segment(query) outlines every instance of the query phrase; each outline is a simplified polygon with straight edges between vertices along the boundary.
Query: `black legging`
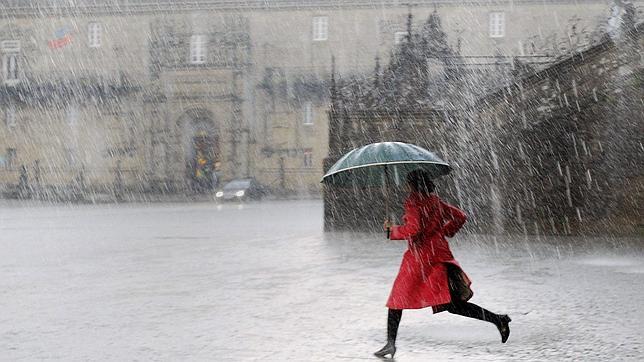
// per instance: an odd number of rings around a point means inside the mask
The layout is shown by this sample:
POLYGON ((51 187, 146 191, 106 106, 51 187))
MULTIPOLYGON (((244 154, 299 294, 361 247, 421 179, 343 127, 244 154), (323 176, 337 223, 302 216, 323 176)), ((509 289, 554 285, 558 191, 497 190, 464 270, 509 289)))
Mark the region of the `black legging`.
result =
POLYGON ((388 309, 387 336, 387 341, 392 344, 395 344, 398 328, 401 320, 402 314, 402 309, 388 309))
MULTIPOLYGON (((501 323, 500 316, 472 303, 461 301, 449 303, 447 311, 451 313, 492 323, 498 326, 501 323)), ((395 344, 398 330, 402 315, 402 309, 388 309, 387 337, 388 343, 395 344)))
POLYGON ((499 315, 491 312, 475 304, 468 302, 458 301, 460 302, 454 302, 449 305, 447 311, 453 314, 461 315, 467 317, 489 322, 498 325, 501 320, 499 315))

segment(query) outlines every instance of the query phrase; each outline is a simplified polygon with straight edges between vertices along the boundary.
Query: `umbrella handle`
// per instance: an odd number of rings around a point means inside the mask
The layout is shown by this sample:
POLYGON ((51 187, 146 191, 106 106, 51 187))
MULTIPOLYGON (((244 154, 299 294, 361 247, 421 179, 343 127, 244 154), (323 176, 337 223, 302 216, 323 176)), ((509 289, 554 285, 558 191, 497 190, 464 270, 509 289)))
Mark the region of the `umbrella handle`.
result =
POLYGON ((386 238, 389 239, 390 237, 390 222, 389 211, 387 207, 385 222, 389 224, 387 228, 386 226, 386 238))

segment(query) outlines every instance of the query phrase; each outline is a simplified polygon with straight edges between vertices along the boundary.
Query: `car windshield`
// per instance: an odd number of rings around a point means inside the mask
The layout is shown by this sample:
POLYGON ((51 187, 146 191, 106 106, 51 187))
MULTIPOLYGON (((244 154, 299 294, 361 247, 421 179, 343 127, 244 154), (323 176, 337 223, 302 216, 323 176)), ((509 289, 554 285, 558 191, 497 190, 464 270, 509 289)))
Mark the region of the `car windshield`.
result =
POLYGON ((224 186, 224 190, 233 190, 237 189, 237 190, 241 189, 245 189, 250 187, 250 180, 235 180, 230 182, 224 186))

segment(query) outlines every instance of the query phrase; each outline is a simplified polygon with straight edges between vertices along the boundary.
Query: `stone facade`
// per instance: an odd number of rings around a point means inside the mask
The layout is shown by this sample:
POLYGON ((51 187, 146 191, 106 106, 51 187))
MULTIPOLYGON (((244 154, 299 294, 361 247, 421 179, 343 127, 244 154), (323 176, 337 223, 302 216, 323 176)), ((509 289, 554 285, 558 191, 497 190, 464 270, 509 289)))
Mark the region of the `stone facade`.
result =
MULTIPOLYGON (((642 191, 644 186, 640 165, 644 162, 641 137, 642 131, 642 37, 641 26, 635 26, 634 8, 627 5, 612 29, 589 45, 555 58, 551 64, 526 64, 515 59, 510 66, 487 67, 492 78, 472 76, 472 68, 453 56, 431 56, 440 77, 410 77, 411 81, 393 86, 394 92, 409 92, 409 99, 391 98, 384 107, 373 101, 383 99, 382 92, 393 88, 379 86, 385 78, 404 79, 406 67, 396 67, 402 63, 420 63, 427 55, 416 49, 424 44, 421 35, 411 47, 404 44, 396 50, 394 59, 383 72, 376 71, 369 83, 352 87, 335 84, 330 123, 331 128, 328 166, 353 147, 381 140, 411 142, 434 150, 455 167, 452 175, 437 181, 440 194, 465 209, 469 216, 468 229, 488 232, 517 232, 529 234, 581 234, 600 233, 641 234, 642 191), (442 91, 437 94, 423 91, 428 81, 442 91), (445 95, 455 105, 444 104, 445 95), (497 91, 483 92, 496 84, 497 91)), ((354 190, 326 187, 325 192, 325 225, 327 229, 380 229, 384 216, 382 190, 354 190)), ((431 54, 444 47, 440 42, 424 52, 431 54)), ((402 194, 398 191, 395 202, 401 203, 402 194)))
MULTIPOLYGON (((246 1, 241 5, 223 1, 140 1, 132 0, 55 2, 13 0, 4 2, 0 14, 0 36, 3 66, 0 113, 0 185, 6 194, 29 193, 46 197, 88 193, 126 194, 130 192, 200 192, 210 189, 215 168, 219 182, 241 177, 254 177, 275 190, 317 194, 328 147, 328 90, 332 54, 338 74, 357 74, 373 68, 376 55, 386 62, 395 40, 405 31, 408 7, 395 1, 309 1, 301 4, 288 1, 246 1)), ((540 1, 500 2, 485 5, 427 1, 413 2, 413 11, 421 20, 438 8, 452 45, 463 57, 500 54, 551 56, 546 40, 535 41, 532 36, 568 33, 572 23, 591 32, 609 7, 603 1, 556 2, 545 8, 540 1), (490 36, 490 13, 502 14, 503 25, 495 36, 490 36)))
POLYGON ((524 78, 479 101, 468 138, 470 145, 466 160, 479 160, 478 167, 469 167, 465 174, 477 175, 476 184, 468 183, 465 196, 475 200, 475 207, 486 220, 494 220, 497 228, 533 234, 575 234, 596 233, 641 234, 644 179, 640 165, 644 162, 641 136, 644 130, 642 99, 644 95, 641 50, 644 43, 641 27, 632 26, 621 37, 609 37, 582 52, 575 53, 548 68, 524 78), (471 190, 486 190, 475 196, 471 190))

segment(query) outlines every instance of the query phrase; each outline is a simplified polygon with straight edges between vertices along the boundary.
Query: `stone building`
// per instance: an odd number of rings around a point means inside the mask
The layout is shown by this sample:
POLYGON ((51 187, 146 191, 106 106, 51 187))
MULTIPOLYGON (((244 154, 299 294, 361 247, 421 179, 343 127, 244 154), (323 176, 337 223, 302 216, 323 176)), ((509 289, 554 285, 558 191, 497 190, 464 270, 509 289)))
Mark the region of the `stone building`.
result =
MULTIPOLYGON (((4 193, 53 198, 72 198, 103 194, 122 197, 130 192, 207 192, 215 183, 241 177, 253 177, 275 190, 317 194, 328 147, 327 107, 332 55, 339 75, 360 74, 373 68, 376 55, 388 62, 391 47, 406 38, 408 6, 395 0, 369 1, 291 1, 137 0, 76 1, 6 0, 0 6, 0 50, 2 54, 0 97, 0 187, 4 193)), ((559 1, 546 5, 541 1, 505 1, 475 4, 427 0, 408 2, 421 20, 438 8, 451 46, 464 59, 478 59, 482 55, 522 55, 536 59, 555 55, 561 49, 551 36, 570 33, 572 26, 591 32, 609 8, 603 0, 559 1)))
MULTIPOLYGON (((431 15, 424 26, 415 31, 416 37, 396 48, 392 60, 383 72, 377 69, 369 80, 357 86, 355 80, 333 82, 328 167, 343 153, 354 147, 380 140, 411 142, 434 150, 454 166, 453 174, 437 181, 441 195, 465 209, 470 216, 469 229, 497 233, 510 231, 530 234, 641 233, 642 192, 644 185, 640 166, 644 160, 641 137, 643 126, 642 90, 641 25, 636 25, 634 5, 626 4, 616 8, 605 30, 587 43, 581 43, 547 62, 536 61, 531 64, 520 58, 484 68, 468 64, 446 44, 445 37, 440 31, 426 32, 441 23, 431 15), (426 76, 407 76, 405 72, 413 64, 426 64, 434 70, 420 72, 426 76), (407 92, 405 97, 395 96, 407 92)), ((377 206, 382 198, 382 190, 357 190, 327 187, 325 191, 325 228, 330 229, 379 228, 385 216, 383 208, 377 206)), ((403 195, 398 192, 396 203, 401 204, 403 195)))
POLYGON ((573 53, 547 68, 517 79, 511 84, 479 100, 475 117, 465 136, 471 147, 463 151, 471 165, 462 175, 476 175, 476 186, 463 176, 464 198, 471 200, 482 219, 492 220, 497 231, 510 230, 532 234, 581 234, 606 233, 635 235, 642 232, 642 211, 644 186, 642 136, 644 127, 642 47, 644 43, 641 24, 636 26, 632 18, 623 24, 620 35, 609 33, 599 42, 581 51, 573 53))

